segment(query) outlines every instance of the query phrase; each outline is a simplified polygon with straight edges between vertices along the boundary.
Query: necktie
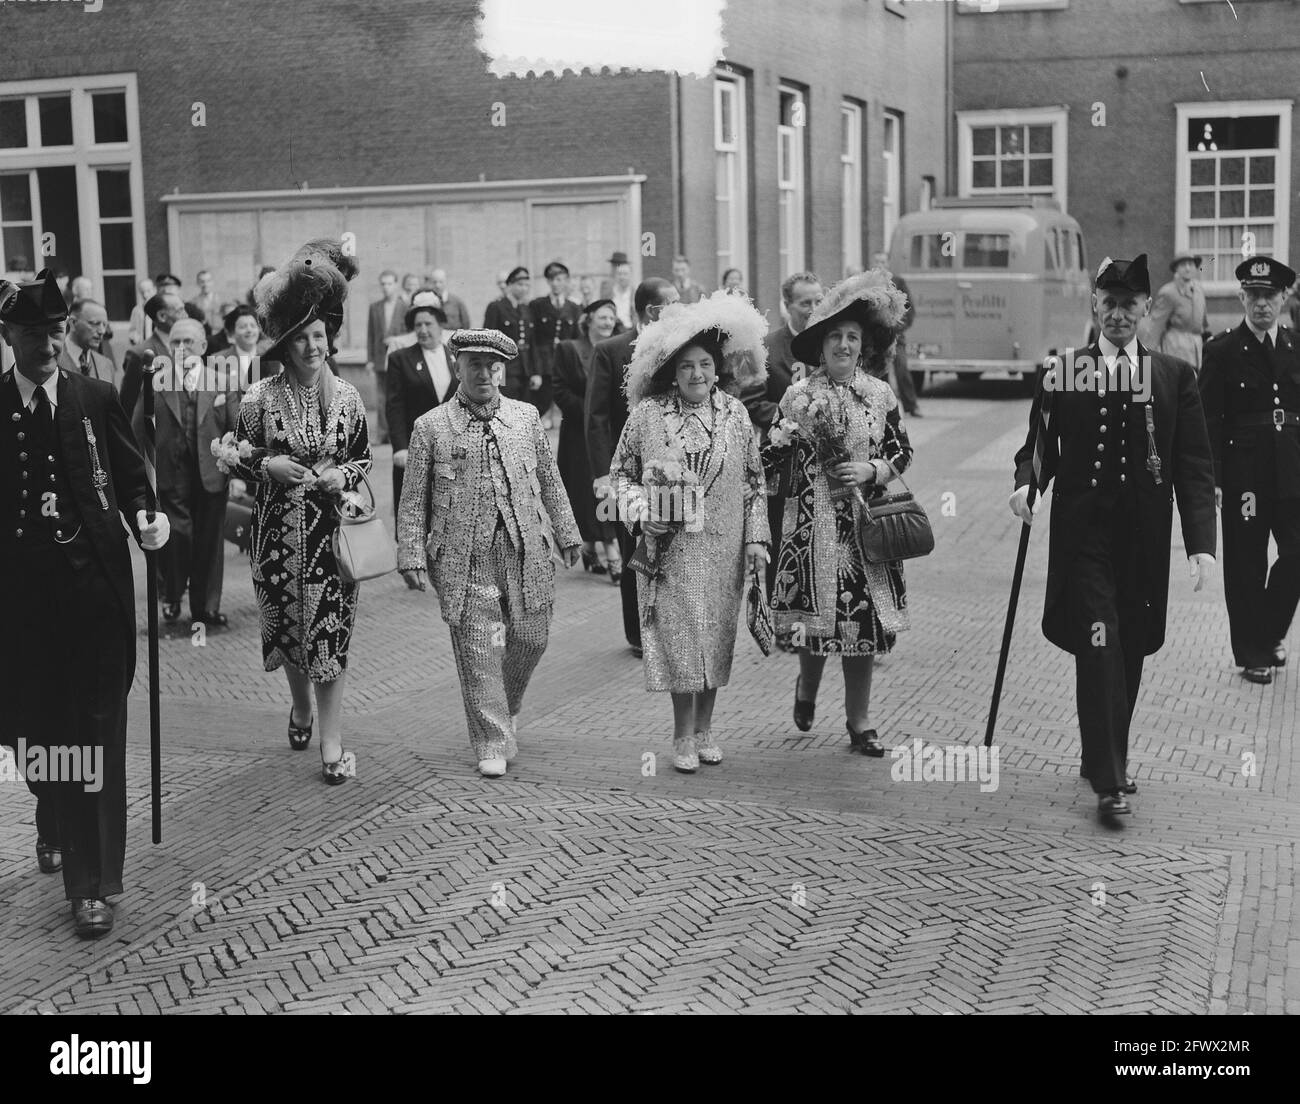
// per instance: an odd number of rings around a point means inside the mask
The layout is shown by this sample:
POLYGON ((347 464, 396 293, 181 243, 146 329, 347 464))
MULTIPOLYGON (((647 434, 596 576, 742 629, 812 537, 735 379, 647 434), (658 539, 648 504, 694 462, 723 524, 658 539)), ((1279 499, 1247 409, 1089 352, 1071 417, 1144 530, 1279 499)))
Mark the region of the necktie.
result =
POLYGON ((1263 338, 1262 343, 1266 351, 1270 354, 1273 352, 1274 344, 1270 333, 1266 333, 1263 338))
POLYGON ((91 374, 92 364, 90 350, 87 348, 82 350, 79 362, 80 370, 84 377, 91 374))
POLYGON ((49 428, 53 421, 53 409, 47 392, 44 386, 38 386, 35 391, 34 400, 34 409, 38 424, 43 430, 49 428))

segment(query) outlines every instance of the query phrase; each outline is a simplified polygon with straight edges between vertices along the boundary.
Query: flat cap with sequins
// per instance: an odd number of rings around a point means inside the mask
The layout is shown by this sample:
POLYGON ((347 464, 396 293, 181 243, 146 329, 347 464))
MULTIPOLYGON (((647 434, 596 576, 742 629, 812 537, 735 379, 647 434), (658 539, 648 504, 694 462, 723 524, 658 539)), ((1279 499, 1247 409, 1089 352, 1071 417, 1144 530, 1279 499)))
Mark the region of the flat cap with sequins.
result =
POLYGON ((507 360, 513 360, 518 354, 518 347, 511 338, 497 330, 485 329, 465 329, 454 332, 448 340, 448 345, 454 356, 464 352, 480 352, 498 355, 507 360))

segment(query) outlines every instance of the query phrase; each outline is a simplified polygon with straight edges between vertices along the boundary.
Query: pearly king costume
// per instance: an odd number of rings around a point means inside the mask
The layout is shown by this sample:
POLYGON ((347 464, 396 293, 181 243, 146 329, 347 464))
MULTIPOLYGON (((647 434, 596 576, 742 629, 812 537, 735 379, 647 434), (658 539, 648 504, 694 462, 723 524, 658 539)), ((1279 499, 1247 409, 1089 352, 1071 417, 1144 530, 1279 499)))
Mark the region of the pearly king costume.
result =
MULTIPOLYGON (((580 546, 580 536, 535 405, 497 395, 480 405, 459 392, 417 419, 410 441, 405 479, 398 514, 399 568, 404 571, 427 569, 451 634, 473 750, 479 761, 514 758, 514 716, 519 712, 529 680, 546 647, 554 597, 553 551, 580 546)), ((474 351, 492 352, 508 362, 519 353, 513 341, 496 331, 462 329, 448 340, 452 355, 474 351)))
MULTIPOLYGON (((865 561, 856 535, 857 505, 852 498, 831 499, 831 484, 814 448, 801 434, 790 437, 779 426, 770 433, 763 462, 789 486, 771 607, 779 634, 794 634, 813 655, 872 655, 890 652, 898 632, 909 627, 902 562, 874 564, 865 561)), ((891 387, 859 366, 844 384, 833 381, 822 366, 789 388, 779 404, 782 419, 790 419, 798 407, 820 399, 839 426, 844 447, 852 460, 876 464, 877 481, 861 489, 869 501, 884 494, 886 483, 908 468, 913 452, 891 387)), ((826 295, 793 343, 794 354, 809 365, 820 363, 821 344, 830 323, 841 316, 878 329, 875 344, 887 349, 907 309, 905 296, 877 269, 841 282, 826 295)))
POLYGON ((746 299, 719 291, 695 304, 673 304, 641 332, 624 383, 630 412, 609 468, 620 506, 629 518, 639 518, 647 508, 646 470, 655 462, 676 461, 693 473, 699 489, 693 517, 671 539, 656 578, 638 578, 638 602, 647 690, 687 693, 716 689, 729 681, 745 575, 745 544, 769 542, 765 490, 756 433, 743 403, 716 385, 705 402, 693 407, 662 377, 680 349, 697 342, 714 350, 720 384, 730 374, 742 386, 761 384, 765 376, 764 320, 746 299))

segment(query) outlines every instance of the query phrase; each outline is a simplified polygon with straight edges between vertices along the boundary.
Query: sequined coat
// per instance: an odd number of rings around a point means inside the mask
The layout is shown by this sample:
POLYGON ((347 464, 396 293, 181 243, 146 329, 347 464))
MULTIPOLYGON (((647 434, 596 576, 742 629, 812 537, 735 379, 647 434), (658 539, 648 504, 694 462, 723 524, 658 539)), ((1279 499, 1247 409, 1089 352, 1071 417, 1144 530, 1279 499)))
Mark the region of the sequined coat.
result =
MULTIPOLYGON (((495 487, 482 485, 469 450, 481 448, 481 436, 468 409, 454 397, 417 418, 410 443, 402 498, 398 513, 398 563, 401 570, 427 569, 440 601, 444 621, 458 625, 465 611, 471 554, 487 547, 472 523, 478 502, 495 499, 495 487)), ((492 421, 508 486, 503 499, 513 516, 513 529, 522 537, 522 595, 507 595, 508 600, 522 600, 525 611, 546 609, 553 605, 555 568, 551 552, 581 544, 581 539, 535 405, 503 397, 492 421)))
MULTIPOLYGON (((715 388, 711 396, 714 421, 713 450, 699 478, 703 491, 696 520, 675 534, 663 559, 660 579, 637 578, 647 689, 685 693, 721 687, 729 681, 745 579, 745 544, 769 542, 764 484, 756 434, 743 403, 715 388)), ((620 500, 634 517, 647 496, 642 481, 648 461, 669 459, 680 444, 683 420, 676 397, 672 394, 644 399, 632 410, 614 453, 609 474, 620 500)))
POLYGON ((371 463, 365 407, 358 392, 350 383, 335 379, 333 399, 321 422, 321 445, 312 449, 303 433, 288 394, 290 377, 287 371, 252 384, 240 404, 236 438, 252 446, 252 455, 237 465, 233 472, 257 488, 250 537, 254 588, 259 607, 265 669, 273 670, 287 662, 318 682, 334 681, 346 667, 348 649, 356 611, 358 585, 342 580, 333 551, 333 538, 338 526, 335 496, 309 486, 280 484, 265 472, 268 461, 283 454, 308 467, 328 459, 344 468, 346 489, 356 490, 371 463))
MULTIPOLYGON (((857 646, 837 650, 864 652, 888 651, 893 634, 909 627, 902 563, 868 564, 862 560, 844 516, 852 513, 852 500, 831 501, 829 480, 808 444, 797 436, 790 445, 767 445, 763 457, 770 470, 788 468, 793 474, 786 503, 772 606, 775 625, 780 633, 802 633, 805 637, 836 638, 857 646), (862 624, 848 625, 841 616, 841 589, 860 591, 854 604, 862 624), (863 643, 874 639, 878 646, 863 643), (879 624, 864 615, 870 613, 879 624)), ((843 399, 846 418, 846 447, 853 461, 886 460, 891 468, 886 483, 909 466, 913 452, 900 417, 898 402, 889 385, 858 369, 847 387, 837 387, 820 367, 807 377, 806 383, 790 388, 780 402, 781 417, 789 417, 792 402, 804 386, 812 396, 837 392, 843 399)), ((867 499, 887 492, 879 482, 860 488, 867 499)))

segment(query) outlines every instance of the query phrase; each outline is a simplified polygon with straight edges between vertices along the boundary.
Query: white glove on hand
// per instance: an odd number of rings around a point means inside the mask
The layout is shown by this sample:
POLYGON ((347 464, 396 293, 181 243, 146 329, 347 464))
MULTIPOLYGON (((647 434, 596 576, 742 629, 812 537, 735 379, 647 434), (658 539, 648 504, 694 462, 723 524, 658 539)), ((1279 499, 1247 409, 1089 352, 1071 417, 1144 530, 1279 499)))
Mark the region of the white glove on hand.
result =
POLYGON ((1189 557, 1189 575, 1195 580, 1194 591, 1198 592, 1213 582, 1215 574, 1216 560, 1213 555, 1206 553, 1197 553, 1189 557))
POLYGON ((148 551, 157 551, 165 545, 170 536, 170 524, 166 514, 156 511, 153 523, 148 523, 146 511, 140 509, 136 514, 137 525, 140 531, 140 539, 142 547, 148 551))
POLYGON ((1033 518, 1041 508, 1042 500, 1042 495, 1036 497, 1031 514, 1028 504, 1029 485, 1027 484, 1016 489, 1009 498, 1008 504, 1011 512, 1026 524, 1032 524, 1033 518))

